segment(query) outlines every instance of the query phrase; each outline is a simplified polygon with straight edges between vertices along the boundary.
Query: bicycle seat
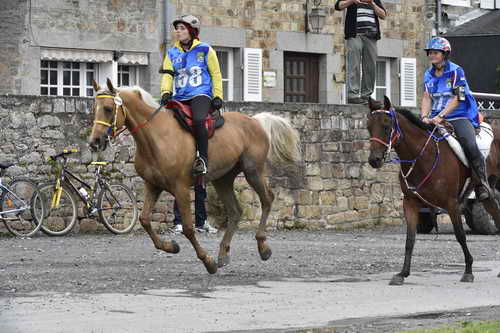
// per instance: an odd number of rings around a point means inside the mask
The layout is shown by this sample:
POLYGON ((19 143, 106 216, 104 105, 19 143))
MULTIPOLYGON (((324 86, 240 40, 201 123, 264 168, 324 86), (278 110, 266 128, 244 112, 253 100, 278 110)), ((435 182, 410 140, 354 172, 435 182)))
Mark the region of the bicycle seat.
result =
POLYGON ((0 162, 0 169, 6 169, 10 167, 15 165, 15 163, 9 162, 0 162))

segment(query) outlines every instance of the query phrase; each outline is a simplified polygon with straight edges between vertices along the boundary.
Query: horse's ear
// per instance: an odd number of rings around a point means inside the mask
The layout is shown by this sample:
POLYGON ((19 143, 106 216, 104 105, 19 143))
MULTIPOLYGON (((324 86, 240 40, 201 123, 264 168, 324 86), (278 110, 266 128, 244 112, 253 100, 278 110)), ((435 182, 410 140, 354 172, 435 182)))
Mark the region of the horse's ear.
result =
POLYGON ((384 94, 384 109, 386 110, 390 110, 391 106, 392 107, 390 99, 386 96, 384 94))
POLYGON ((96 92, 100 90, 101 88, 98 83, 94 80, 93 80, 92 84, 94 89, 96 92))
POLYGON ((115 93, 115 88, 114 88, 112 83, 110 79, 108 78, 107 77, 106 83, 108 88, 111 93, 115 93))
POLYGON ((133 90, 133 92, 139 99, 143 100, 141 92, 138 90, 133 90))
POLYGON ((376 107, 375 108, 376 101, 374 100, 370 97, 368 97, 368 104, 370 111, 375 109, 376 107))

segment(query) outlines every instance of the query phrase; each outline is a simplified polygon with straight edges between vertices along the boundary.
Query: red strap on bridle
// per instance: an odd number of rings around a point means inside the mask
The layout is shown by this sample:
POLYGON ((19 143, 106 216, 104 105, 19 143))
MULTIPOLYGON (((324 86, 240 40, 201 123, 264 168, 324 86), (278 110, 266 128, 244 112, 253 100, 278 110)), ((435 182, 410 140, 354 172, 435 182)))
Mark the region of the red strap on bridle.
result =
MULTIPOLYGON (((394 128, 391 130, 396 133, 395 134, 391 134, 391 139, 390 137, 389 142, 386 142, 380 138, 374 137, 369 138, 369 141, 374 141, 379 143, 386 147, 389 147, 395 143, 400 136, 400 134, 398 131, 394 131, 394 128)), ((377 110, 375 110, 371 111, 372 114, 377 113, 384 113, 389 115, 391 114, 390 111, 381 109, 377 110)))

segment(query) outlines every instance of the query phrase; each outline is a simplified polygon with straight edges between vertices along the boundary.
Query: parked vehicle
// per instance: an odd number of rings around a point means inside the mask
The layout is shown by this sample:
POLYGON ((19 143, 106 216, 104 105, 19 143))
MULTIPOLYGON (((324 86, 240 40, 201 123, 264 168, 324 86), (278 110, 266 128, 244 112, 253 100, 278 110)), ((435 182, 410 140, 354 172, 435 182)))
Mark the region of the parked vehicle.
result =
POLYGON ((40 230, 51 236, 61 236, 67 234, 74 226, 78 217, 77 198, 84 204, 84 217, 95 218, 114 234, 122 234, 130 232, 133 228, 138 218, 138 209, 136 199, 131 189, 119 182, 110 182, 101 172, 102 168, 107 165, 107 162, 99 161, 89 163, 96 167, 95 174, 95 180, 93 186, 85 182, 69 170, 67 155, 79 152, 75 148, 50 157, 49 161, 53 164, 56 174, 55 181, 40 186, 41 195, 45 202, 46 210, 45 218, 40 230))

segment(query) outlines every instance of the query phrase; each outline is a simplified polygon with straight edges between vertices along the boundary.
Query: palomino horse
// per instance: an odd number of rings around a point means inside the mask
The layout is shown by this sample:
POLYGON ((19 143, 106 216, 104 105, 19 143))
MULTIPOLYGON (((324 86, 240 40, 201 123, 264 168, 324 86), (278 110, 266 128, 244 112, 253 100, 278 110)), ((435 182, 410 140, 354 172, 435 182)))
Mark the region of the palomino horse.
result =
MULTIPOLYGON (((396 152, 401 162, 400 185, 404 196, 403 201, 404 213, 407 225, 407 233, 404 264, 401 272, 393 276, 390 285, 401 285, 410 273, 411 258, 415 240, 419 209, 424 206, 439 207, 444 209, 448 212, 453 225, 455 236, 462 248, 465 258, 465 271, 461 279, 462 282, 473 282, 472 266, 473 260, 466 243, 466 238, 461 219, 461 212, 464 200, 473 189, 473 184, 466 185, 466 179, 471 177, 470 169, 466 168, 459 160, 446 142, 435 140, 428 132, 434 130, 434 126, 426 124, 408 110, 392 108, 390 100, 385 96, 384 106, 373 100, 369 101, 370 112, 368 116, 368 128, 371 138, 369 164, 374 168, 381 168, 392 147, 396 152), (463 191, 464 185, 468 188, 463 191)), ((487 162, 487 168, 490 172, 489 177, 490 184, 494 189, 500 168, 497 147, 493 144, 487 162)), ((496 200, 492 198, 483 202, 484 207, 494 219, 496 225, 500 230, 500 211, 496 200)), ((500 134, 495 129, 495 137, 500 134)))
POLYGON ((175 196, 182 217, 183 233, 192 244, 198 257, 204 264, 208 272, 212 274, 219 268, 229 263, 230 244, 242 212, 233 188, 235 177, 242 172, 259 197, 261 203, 262 213, 256 236, 258 250, 262 260, 267 260, 271 255, 271 249, 266 242, 265 228, 274 196, 266 180, 266 163, 269 161, 278 165, 298 162, 301 157, 298 134, 285 119, 266 113, 261 113, 253 117, 234 112, 224 113, 225 125, 216 131, 209 144, 209 173, 205 176, 214 186, 219 197, 224 203, 228 216, 228 224, 221 242, 217 263, 200 245, 195 236, 190 209, 190 188, 194 181, 191 171, 195 155, 195 145, 193 137, 179 125, 172 112, 166 109, 160 109, 149 93, 138 87, 130 88, 115 88, 108 78, 106 91, 94 82, 96 97, 94 108, 95 121, 88 141, 92 149, 103 151, 110 136, 118 129, 125 127, 131 132, 136 144, 135 169, 145 182, 144 205, 140 218, 141 224, 151 238, 156 248, 172 253, 177 253, 181 250, 175 240, 167 241, 161 240, 152 228, 150 222, 152 210, 162 191, 167 191, 175 196))

